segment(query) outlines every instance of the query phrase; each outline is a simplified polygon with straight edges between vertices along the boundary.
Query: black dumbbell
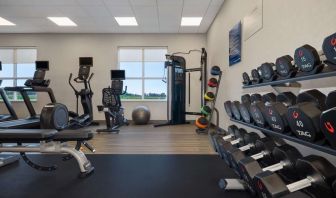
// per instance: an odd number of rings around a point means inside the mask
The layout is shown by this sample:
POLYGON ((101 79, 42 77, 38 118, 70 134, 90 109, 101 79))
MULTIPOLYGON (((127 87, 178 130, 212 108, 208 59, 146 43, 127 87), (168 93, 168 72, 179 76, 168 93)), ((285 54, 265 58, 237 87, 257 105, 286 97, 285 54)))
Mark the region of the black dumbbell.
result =
POLYGON ((251 103, 253 103, 257 101, 261 101, 262 100, 262 96, 259 94, 252 94, 251 96, 247 94, 246 94, 242 96, 241 99, 242 102, 240 103, 239 110, 243 121, 249 123, 250 123, 252 122, 252 118, 250 113, 249 111, 251 103))
POLYGON ((287 184, 283 180, 278 174, 270 171, 266 171, 259 174, 255 176, 254 181, 255 189, 257 190, 260 197, 281 197, 294 192, 301 190, 305 190, 314 197, 320 197, 327 198, 336 197, 332 189, 332 183, 336 177, 336 169, 329 161, 324 158, 320 156, 311 155, 298 159, 295 166, 297 175, 301 179, 293 183, 287 184))
POLYGON ((296 102, 296 96, 291 92, 285 92, 278 94, 276 98, 276 102, 270 102, 266 104, 265 113, 264 111, 266 121, 273 131, 281 133, 288 132, 289 128, 287 118, 287 113, 288 107, 294 105, 296 102))
MULTIPOLYGON (((236 171, 235 169, 237 168, 236 163, 235 152, 237 152, 239 151, 245 154, 246 156, 254 154, 258 152, 259 151, 257 147, 256 146, 256 141, 260 139, 260 137, 257 133, 253 132, 248 133, 244 134, 242 144, 241 142, 240 147, 232 147, 228 149, 226 153, 227 161, 228 165, 231 167, 236 171)), ((239 176, 239 172, 235 172, 238 174, 239 176)))
POLYGON ((252 84, 251 78, 249 76, 247 72, 243 72, 242 75, 243 81, 243 85, 248 85, 252 84))
POLYGON ((235 101, 231 102, 231 109, 233 116, 233 118, 237 120, 241 120, 241 118, 242 118, 239 110, 240 102, 238 101, 235 101))
POLYGON ((288 108, 287 117, 288 122, 290 127, 292 131, 298 138, 311 142, 317 142, 321 144, 324 143, 324 137, 321 131, 320 126, 320 116, 322 111, 326 110, 326 106, 325 102, 327 97, 319 91, 314 89, 300 93, 297 98, 297 104, 288 108))
POLYGON ((297 72, 297 68, 295 65, 293 58, 289 55, 285 55, 285 56, 280 57, 276 59, 276 71, 279 76, 283 78, 291 78, 295 76, 297 72))
POLYGON ((263 95, 262 100, 263 101, 256 101, 252 103, 249 110, 252 118, 253 118, 254 123, 260 127, 265 127, 266 125, 266 121, 264 117, 265 106, 265 102, 269 102, 276 101, 276 95, 272 93, 270 93, 263 95))
POLYGON ((233 113, 231 107, 231 101, 225 101, 224 104, 224 108, 227 115, 231 118, 233 118, 233 113))
POLYGON ((328 60, 324 61, 326 64, 334 69, 336 68, 336 33, 333 34, 325 38, 322 45, 322 49, 327 59, 328 60))
POLYGON ((261 65, 259 69, 260 69, 261 73, 260 75, 263 80, 263 82, 268 82, 276 80, 277 76, 276 69, 276 67, 274 63, 270 63, 266 62, 261 65))
POLYGON ((336 149, 336 91, 333 91, 328 94, 326 102, 327 108, 329 110, 324 111, 321 115, 320 124, 322 126, 320 126, 324 135, 328 141, 331 146, 336 149))
POLYGON ((320 72, 323 70, 324 66, 321 61, 320 56, 317 50, 313 47, 307 44, 296 49, 294 54, 294 58, 295 62, 298 67, 298 69, 306 74, 315 74, 320 72))
POLYGON ((228 141, 223 140, 219 146, 220 150, 221 150, 221 154, 222 158, 225 162, 226 164, 230 166, 231 164, 229 157, 228 159, 227 151, 234 147, 239 147, 245 145, 244 138, 245 134, 247 134, 246 130, 241 128, 239 129, 235 129, 234 134, 234 138, 233 138, 228 141))
POLYGON ((226 135, 224 136, 218 136, 215 141, 216 143, 216 149, 218 152, 221 158, 224 159, 226 150, 225 150, 228 145, 227 143, 228 143, 233 140, 236 139, 236 135, 240 136, 239 135, 239 131, 240 132, 244 133, 246 131, 240 130, 239 130, 237 126, 233 125, 231 125, 228 127, 228 131, 226 135))
POLYGON ((274 148, 271 155, 275 163, 267 166, 263 166, 256 160, 252 158, 248 158, 242 159, 240 163, 239 162, 241 175, 247 186, 252 193, 256 193, 254 190, 254 185, 253 178, 257 175, 265 171, 278 172, 284 177, 288 180, 293 181, 291 180, 297 179, 295 172, 295 163, 297 159, 302 157, 299 151, 294 147, 287 144, 284 144, 274 148))
POLYGON ((255 69, 251 70, 252 83, 257 84, 262 82, 262 79, 260 75, 261 75, 261 71, 259 67, 258 69, 255 69))

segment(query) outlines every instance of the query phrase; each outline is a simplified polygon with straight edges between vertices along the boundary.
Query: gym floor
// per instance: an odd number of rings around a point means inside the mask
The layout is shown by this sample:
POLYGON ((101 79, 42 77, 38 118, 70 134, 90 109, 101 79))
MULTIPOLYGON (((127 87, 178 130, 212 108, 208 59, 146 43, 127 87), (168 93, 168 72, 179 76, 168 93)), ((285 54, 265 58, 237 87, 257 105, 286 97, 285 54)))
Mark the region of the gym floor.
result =
MULTIPOLYGON (((195 132, 195 125, 185 125, 169 126, 157 128, 154 128, 152 124, 135 126, 131 124, 128 126, 124 126, 120 128, 120 134, 101 133, 97 133, 92 141, 90 142, 96 149, 96 154, 215 154, 209 142, 207 135, 197 135, 195 132)), ((90 127, 94 132, 95 129, 104 127, 104 123, 100 126, 90 127)))

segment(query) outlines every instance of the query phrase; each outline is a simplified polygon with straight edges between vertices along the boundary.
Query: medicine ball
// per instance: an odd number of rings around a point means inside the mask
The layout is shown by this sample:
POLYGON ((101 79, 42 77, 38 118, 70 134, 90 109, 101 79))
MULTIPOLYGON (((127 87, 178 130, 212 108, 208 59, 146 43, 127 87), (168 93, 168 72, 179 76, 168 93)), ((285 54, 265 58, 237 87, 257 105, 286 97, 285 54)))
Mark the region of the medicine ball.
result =
POLYGON ((210 78, 208 82, 208 86, 211 87, 217 87, 218 86, 218 82, 216 78, 210 78))
POLYGON ((211 108, 209 106, 205 105, 201 108, 201 113, 207 116, 208 115, 211 113, 211 108))
POLYGON ((214 93, 210 91, 209 91, 205 93, 204 98, 205 100, 209 101, 213 101, 215 97, 214 93))
POLYGON ((208 120, 203 116, 198 118, 197 118, 195 122, 195 125, 200 129, 204 129, 206 128, 208 124, 208 120))
POLYGON ((221 71, 219 66, 213 66, 211 69, 211 75, 219 75, 221 71))

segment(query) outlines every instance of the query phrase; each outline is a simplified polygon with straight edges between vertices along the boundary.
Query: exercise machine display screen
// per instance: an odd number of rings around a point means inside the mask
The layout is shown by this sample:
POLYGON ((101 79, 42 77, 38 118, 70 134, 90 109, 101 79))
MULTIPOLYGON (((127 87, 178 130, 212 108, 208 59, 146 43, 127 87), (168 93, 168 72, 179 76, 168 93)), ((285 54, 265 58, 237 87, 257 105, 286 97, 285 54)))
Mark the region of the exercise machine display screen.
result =
POLYGON ((125 80, 125 70, 111 70, 111 80, 125 80))
POLYGON ((49 61, 36 61, 35 64, 36 66, 36 70, 49 70, 49 61))
POLYGON ((80 57, 79 60, 79 65, 82 66, 93 66, 93 58, 91 57, 80 57))

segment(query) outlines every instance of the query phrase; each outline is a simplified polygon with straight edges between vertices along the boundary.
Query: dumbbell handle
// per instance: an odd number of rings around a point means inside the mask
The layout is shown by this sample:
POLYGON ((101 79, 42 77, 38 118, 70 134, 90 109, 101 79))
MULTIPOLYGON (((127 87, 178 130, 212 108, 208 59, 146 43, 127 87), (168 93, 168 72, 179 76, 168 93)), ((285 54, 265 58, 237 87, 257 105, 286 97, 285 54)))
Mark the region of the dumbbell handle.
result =
POLYGON ((239 146, 239 150, 244 151, 246 151, 252 148, 253 146, 253 144, 247 144, 247 145, 240 147, 239 146))
POLYGON ((311 184, 315 181, 310 177, 308 177, 306 178, 293 183, 287 185, 287 187, 290 192, 294 192, 305 188, 311 186, 311 184))
POLYGON ((224 141, 226 141, 234 136, 231 134, 229 135, 227 135, 222 137, 224 141))
POLYGON ((286 166, 286 163, 284 161, 280 161, 279 163, 263 168, 262 171, 268 171, 275 172, 282 169, 286 166))
POLYGON ((241 140, 241 138, 237 138, 237 139, 230 142, 233 146, 234 145, 238 144, 241 140))
POLYGON ((226 190, 246 190, 247 188, 246 184, 243 180, 237 179, 221 179, 219 183, 220 188, 226 190))
POLYGON ((259 153, 255 154, 251 156, 249 156, 255 160, 257 160, 263 158, 266 154, 267 156, 267 152, 266 151, 262 151, 259 153))

